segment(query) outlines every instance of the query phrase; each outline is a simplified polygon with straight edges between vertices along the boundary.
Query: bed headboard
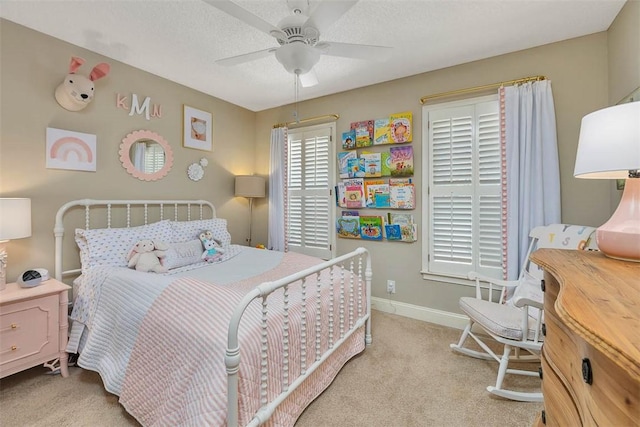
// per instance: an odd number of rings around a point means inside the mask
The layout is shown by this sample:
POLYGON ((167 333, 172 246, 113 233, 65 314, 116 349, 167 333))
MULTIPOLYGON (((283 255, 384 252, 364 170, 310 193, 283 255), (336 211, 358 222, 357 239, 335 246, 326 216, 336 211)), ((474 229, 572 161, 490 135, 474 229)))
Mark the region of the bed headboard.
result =
POLYGON ((63 270, 63 254, 66 220, 70 230, 71 242, 68 247, 75 247, 74 232, 76 228, 113 228, 138 226, 165 219, 178 220, 207 219, 216 217, 216 211, 213 204, 205 200, 112 200, 82 199, 68 202, 59 208, 56 214, 54 230, 55 242, 55 278, 61 281, 64 276, 76 275, 81 272, 79 268, 63 270), (77 211, 84 211, 83 219, 78 216, 77 211), (73 212, 77 214, 74 216, 69 214, 73 212))

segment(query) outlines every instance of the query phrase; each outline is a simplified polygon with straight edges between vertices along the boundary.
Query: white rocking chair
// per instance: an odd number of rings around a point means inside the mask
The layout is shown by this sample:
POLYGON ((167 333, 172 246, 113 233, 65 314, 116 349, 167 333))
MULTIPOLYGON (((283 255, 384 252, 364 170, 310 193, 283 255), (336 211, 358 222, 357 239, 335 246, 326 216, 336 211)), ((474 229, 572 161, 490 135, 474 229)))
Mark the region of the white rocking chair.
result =
POLYGON ((537 371, 514 369, 508 368, 509 362, 538 362, 543 340, 541 329, 543 318, 543 294, 541 288, 542 270, 529 260, 529 255, 538 248, 578 249, 579 250, 596 249, 593 227, 559 224, 533 228, 529 235, 531 239, 525 262, 518 280, 512 281, 498 280, 483 276, 475 272, 470 272, 468 277, 476 282, 476 297, 460 297, 459 306, 470 319, 457 344, 449 344, 454 351, 479 359, 494 360, 500 363, 495 386, 488 386, 487 390, 491 393, 511 400, 542 402, 542 392, 522 392, 502 388, 506 373, 530 376, 539 376, 537 371), (504 346, 502 355, 498 356, 472 329, 474 325, 480 326, 485 333, 504 346), (468 338, 472 338, 484 351, 479 351, 463 346, 468 338), (488 282, 488 299, 482 299, 481 282, 488 282))

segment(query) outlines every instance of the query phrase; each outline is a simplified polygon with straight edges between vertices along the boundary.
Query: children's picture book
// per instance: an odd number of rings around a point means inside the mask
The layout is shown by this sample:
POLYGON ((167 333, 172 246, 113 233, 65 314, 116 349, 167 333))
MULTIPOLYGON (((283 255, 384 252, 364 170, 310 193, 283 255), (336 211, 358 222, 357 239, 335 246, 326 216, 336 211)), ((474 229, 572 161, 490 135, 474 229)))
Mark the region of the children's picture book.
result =
POLYGON ((354 128, 350 130, 342 133, 342 148, 345 149, 355 149, 356 147, 356 133, 354 128))
POLYGON ((390 181, 389 187, 390 199, 390 207, 396 209, 415 209, 415 187, 413 183, 400 182, 390 181))
POLYGON ((348 160, 357 158, 357 151, 347 151, 345 152, 341 152, 337 153, 337 156, 339 175, 340 178, 349 178, 348 167, 348 160))
POLYGON ((391 139, 393 143, 404 143, 412 141, 412 112, 404 112, 402 113, 392 114, 389 119, 390 121, 390 127, 391 139))
POLYGON ((417 226, 414 224, 413 215, 405 213, 388 213, 388 219, 389 225, 392 229, 388 229, 385 225, 385 230, 388 240, 398 240, 406 242, 413 242, 417 240, 417 226))
POLYGON ((381 176, 391 176, 391 159, 390 152, 387 151, 379 153, 381 154, 381 176))
POLYGON ((336 206, 341 207, 346 207, 346 200, 345 187, 344 183, 340 180, 335 187, 336 202, 336 206))
POLYGON ((402 240, 402 236, 401 229, 399 224, 385 224, 385 233, 387 240, 392 241, 400 241, 402 240))
POLYGON ((366 207, 373 208, 389 208, 389 187, 388 183, 384 180, 369 180, 364 182, 366 202, 366 207))
POLYGON ((392 212, 388 213, 388 222, 391 224, 408 225, 413 224, 413 215, 408 213, 390 213, 392 212))
POLYGON ((390 118, 388 117, 374 120, 374 134, 373 145, 383 145, 392 143, 391 137, 390 126, 390 118))
POLYGON ((343 181, 345 189, 345 207, 350 208, 359 208, 366 207, 366 201, 364 195, 364 180, 361 178, 356 178, 343 181))
POLYGON ((360 232, 359 211, 342 211, 342 215, 339 219, 338 217, 336 226, 339 237, 348 238, 360 238, 360 232))
POLYGON ((408 242, 413 242, 417 241, 417 225, 415 224, 410 224, 408 225, 400 225, 401 237, 401 241, 408 242))
POLYGON ((364 177, 380 177, 382 174, 381 153, 361 153, 360 157, 364 162, 364 170, 365 172, 364 177))
POLYGON ((414 171, 413 168, 413 149, 411 145, 406 146, 390 147, 390 171, 392 177, 396 177, 413 176, 414 171))
POLYGON ((384 224, 383 217, 377 216, 359 216, 360 226, 360 235, 362 239, 369 240, 383 240, 383 226, 384 224))
POLYGON ((350 126, 350 129, 355 131, 356 145, 357 148, 367 147, 373 145, 374 129, 374 120, 364 120, 366 121, 352 122, 350 126))
POLYGON ((361 178, 365 177, 365 162, 363 158, 359 158, 349 158, 347 161, 347 170, 348 178, 361 178))

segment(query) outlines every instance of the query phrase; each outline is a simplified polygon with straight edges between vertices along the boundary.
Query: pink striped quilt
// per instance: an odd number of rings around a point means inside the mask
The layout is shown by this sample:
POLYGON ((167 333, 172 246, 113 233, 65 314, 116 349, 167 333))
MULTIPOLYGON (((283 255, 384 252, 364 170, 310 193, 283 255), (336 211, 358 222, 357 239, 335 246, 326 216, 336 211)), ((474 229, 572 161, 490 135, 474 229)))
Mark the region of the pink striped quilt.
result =
MULTIPOLYGON (((143 320, 127 368, 120 397, 121 404, 145 426, 224 426, 227 418, 227 377, 224 362, 228 326, 233 310, 246 293, 261 283, 278 279, 319 263, 319 259, 288 252, 278 267, 250 279, 222 286, 189 278, 177 279, 156 299, 143 320)), ((356 277, 350 282, 349 272, 335 267, 333 273, 326 271, 307 279, 304 286, 299 282, 289 286, 288 297, 288 370, 283 369, 284 294, 281 288, 267 297, 268 365, 267 399, 271 401, 300 374, 303 366, 308 367, 354 323, 360 313, 366 313, 365 283, 356 277), (352 305, 340 305, 341 300, 349 301, 353 293, 352 305), (340 282, 341 274, 345 275, 342 296, 340 282), (329 327, 329 317, 335 319, 333 327, 329 327), (344 325, 339 320, 341 311, 344 316, 344 325), (356 297, 359 286, 362 298, 356 297)), ((239 374, 239 418, 241 426, 248 423, 261 406, 260 393, 261 361, 261 329, 262 301, 255 301, 246 309, 240 329, 241 364, 239 374)), ((318 369, 292 394, 279 407, 268 423, 275 426, 292 426, 305 407, 329 385, 346 362, 364 349, 364 328, 359 329, 318 369)))

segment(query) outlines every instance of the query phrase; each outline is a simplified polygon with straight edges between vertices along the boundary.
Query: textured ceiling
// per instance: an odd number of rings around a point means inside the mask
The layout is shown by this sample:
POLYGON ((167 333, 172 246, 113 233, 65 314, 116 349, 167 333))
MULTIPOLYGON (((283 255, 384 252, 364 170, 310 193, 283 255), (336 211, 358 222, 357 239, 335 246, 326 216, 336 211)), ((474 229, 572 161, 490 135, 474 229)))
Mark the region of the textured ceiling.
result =
MULTIPOLYGON (((294 76, 286 72, 273 55, 247 63, 228 67, 217 65, 214 60, 278 46, 275 39, 199 0, 99 0, 67 1, 41 0, 0 0, 0 16, 17 23, 254 111, 292 103, 294 99, 294 76)), ((323 55, 315 69, 320 84, 299 90, 299 100, 309 99, 541 45, 607 30, 624 4, 625 0, 475 0, 361 0, 320 35, 321 41, 330 41, 388 46, 393 48, 391 59, 383 62, 335 57, 323 55)), ((236 0, 238 4, 274 25, 290 13, 285 0, 236 0)), ((311 11, 318 2, 311 0, 311 11)))

